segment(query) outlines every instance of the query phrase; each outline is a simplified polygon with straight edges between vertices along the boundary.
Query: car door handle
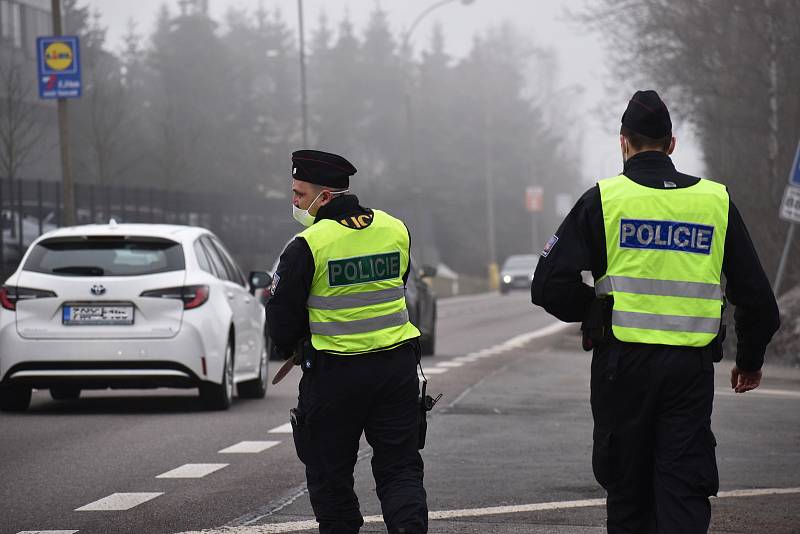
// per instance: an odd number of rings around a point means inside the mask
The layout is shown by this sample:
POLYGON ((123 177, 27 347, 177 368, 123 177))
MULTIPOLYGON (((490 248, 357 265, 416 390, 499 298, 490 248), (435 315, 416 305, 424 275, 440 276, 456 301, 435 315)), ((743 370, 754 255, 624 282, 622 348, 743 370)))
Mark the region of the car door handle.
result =
POLYGON ((235 296, 236 295, 232 292, 226 292, 228 299, 230 299, 232 300, 235 296))
POLYGON ((245 303, 247 303, 247 304, 251 303, 252 299, 248 297, 245 298, 245 303))

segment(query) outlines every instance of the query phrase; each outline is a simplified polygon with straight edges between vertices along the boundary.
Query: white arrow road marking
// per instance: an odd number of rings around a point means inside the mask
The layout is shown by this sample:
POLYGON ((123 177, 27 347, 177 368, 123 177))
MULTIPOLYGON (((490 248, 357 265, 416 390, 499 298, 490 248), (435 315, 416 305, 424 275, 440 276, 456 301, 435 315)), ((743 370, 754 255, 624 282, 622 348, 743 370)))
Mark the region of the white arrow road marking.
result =
POLYGON ((109 496, 76 509, 74 511, 116 511, 127 510, 151 500, 159 496, 163 495, 163 491, 153 493, 115 493, 109 496))
MULTIPOLYGON (((602 506, 606 503, 606 499, 584 499, 586 500, 564 501, 465 509, 434 511, 429 512, 428 516, 429 520, 435 520, 508 514, 602 506)), ((305 520, 280 523, 238 527, 225 527, 200 531, 186 532, 181 534, 275 534, 297 532, 317 529, 319 524, 314 520, 305 520)), ((772 488, 724 491, 719 493, 717 498, 736 498, 800 493, 800 487, 792 488, 772 488)), ((364 523, 379 523, 383 521, 382 515, 364 516, 364 523)))
POLYGON ((268 431, 268 433, 287 433, 291 434, 293 432, 292 429, 291 423, 286 423, 268 431))
POLYGON ((217 452, 224 454, 233 453, 259 453, 264 451, 279 444, 281 441, 243 441, 221 450, 217 452))
POLYGON ((212 464, 186 464, 184 465, 159 475, 155 478, 202 478, 229 465, 226 463, 216 463, 212 464))

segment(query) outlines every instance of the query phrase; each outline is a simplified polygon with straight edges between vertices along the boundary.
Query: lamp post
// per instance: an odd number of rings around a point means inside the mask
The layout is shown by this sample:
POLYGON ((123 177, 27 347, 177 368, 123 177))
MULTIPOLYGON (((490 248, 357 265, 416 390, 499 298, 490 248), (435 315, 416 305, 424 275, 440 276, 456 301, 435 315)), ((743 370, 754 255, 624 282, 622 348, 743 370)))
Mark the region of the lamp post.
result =
MULTIPOLYGON (((416 160, 416 154, 414 138, 414 121, 413 108, 411 100, 411 73, 409 68, 406 73, 403 85, 407 126, 409 166, 412 183, 417 186, 416 160)), ((439 0, 420 12, 402 36, 402 51, 408 53, 408 62, 411 62, 413 54, 411 53, 410 42, 411 36, 423 20, 431 13, 439 8, 449 4, 458 2, 466 6, 472 4, 476 0, 439 0)))
POLYGON ((306 73, 304 24, 303 5, 303 0, 298 0, 299 41, 300 80, 301 84, 301 106, 302 128, 302 134, 303 148, 308 148, 308 117, 306 73))

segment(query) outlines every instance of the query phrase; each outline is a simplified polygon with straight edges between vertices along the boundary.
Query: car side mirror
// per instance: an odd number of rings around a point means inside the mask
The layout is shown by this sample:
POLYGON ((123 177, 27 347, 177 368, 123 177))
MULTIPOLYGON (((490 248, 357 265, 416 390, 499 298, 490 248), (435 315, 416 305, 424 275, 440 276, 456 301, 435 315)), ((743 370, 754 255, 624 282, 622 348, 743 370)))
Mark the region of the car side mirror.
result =
POLYGON ((272 283, 272 277, 269 272, 263 271, 252 271, 249 276, 250 293, 254 295, 257 289, 263 289, 269 287, 272 283))
POLYGON ((423 265, 420 271, 420 277, 435 277, 437 273, 437 268, 429 265, 423 265))

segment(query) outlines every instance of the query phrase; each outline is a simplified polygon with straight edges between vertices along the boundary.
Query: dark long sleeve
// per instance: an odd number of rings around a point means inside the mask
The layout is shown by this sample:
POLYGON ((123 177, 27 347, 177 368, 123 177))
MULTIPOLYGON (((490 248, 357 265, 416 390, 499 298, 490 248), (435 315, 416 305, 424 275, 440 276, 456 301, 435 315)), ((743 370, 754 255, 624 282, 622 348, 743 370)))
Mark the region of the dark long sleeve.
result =
POLYGON ((533 303, 543 307, 548 312, 564 322, 582 322, 594 296, 594 289, 583 282, 581 272, 591 270, 596 276, 605 272, 604 230, 600 208, 599 188, 595 187, 585 193, 578 201, 556 232, 547 251, 543 251, 536 268, 531 287, 531 297, 533 303))
POLYGON ((780 325, 779 313, 775 297, 761 265, 752 241, 742 218, 732 201, 729 208, 728 225, 725 243, 725 252, 722 269, 727 281, 726 290, 727 299, 735 306, 734 316, 736 333, 738 339, 736 361, 737 366, 744 371, 755 371, 760 369, 763 364, 765 349, 780 325))
POLYGON ((275 276, 277 281, 273 286, 273 293, 267 305, 267 321, 270 335, 279 353, 285 357, 290 356, 301 339, 309 336, 308 312, 306 305, 315 270, 313 257, 307 242, 301 238, 295 238, 282 253, 275 276))

